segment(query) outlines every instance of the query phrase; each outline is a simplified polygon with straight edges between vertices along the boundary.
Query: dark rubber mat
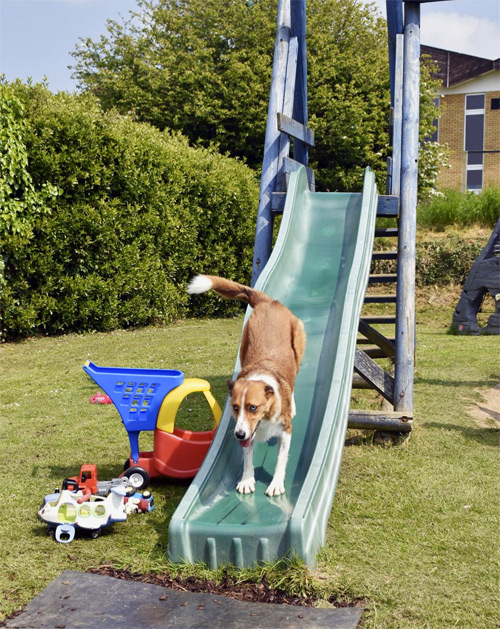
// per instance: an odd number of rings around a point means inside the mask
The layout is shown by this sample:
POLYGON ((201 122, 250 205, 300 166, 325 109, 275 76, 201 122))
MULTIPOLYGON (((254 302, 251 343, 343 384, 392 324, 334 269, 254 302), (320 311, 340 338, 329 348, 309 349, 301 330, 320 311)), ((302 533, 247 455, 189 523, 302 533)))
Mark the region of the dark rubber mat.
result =
POLYGON ((6 627, 29 629, 93 629, 98 627, 108 629, 138 629, 156 627, 175 627, 195 629, 241 629, 251 627, 255 629, 293 629, 297 628, 308 629, 355 629, 360 621, 362 610, 357 608, 319 609, 295 606, 252 603, 215 595, 183 592, 145 583, 121 580, 106 576, 72 571, 65 571, 27 605, 26 609, 18 616, 6 622, 6 627))

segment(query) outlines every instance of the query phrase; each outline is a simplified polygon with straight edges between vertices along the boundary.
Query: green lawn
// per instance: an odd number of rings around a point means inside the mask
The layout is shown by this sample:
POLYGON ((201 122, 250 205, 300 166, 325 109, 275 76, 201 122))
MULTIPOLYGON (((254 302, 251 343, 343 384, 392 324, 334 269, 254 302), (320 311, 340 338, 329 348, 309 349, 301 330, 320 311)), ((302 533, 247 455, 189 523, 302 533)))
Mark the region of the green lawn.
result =
MULTIPOLYGON (((327 599, 333 595, 365 599, 365 627, 450 627, 491 628, 500 626, 500 551, 497 537, 500 530, 500 425, 493 420, 485 426, 478 425, 465 410, 499 380, 500 339, 492 337, 456 337, 445 333, 452 316, 449 306, 422 303, 418 316, 418 355, 415 389, 415 429, 406 444, 387 448, 373 445, 369 438, 345 449, 340 477, 324 550, 320 552, 318 570, 310 587, 327 599)), ((88 360, 107 366, 180 368, 189 377, 206 378, 222 406, 226 393, 225 379, 231 375, 240 333, 241 319, 226 320, 181 322, 170 327, 36 339, 0 346, 2 388, 0 470, 0 537, 4 567, 0 574, 0 619, 23 606, 65 569, 83 570, 103 564, 139 571, 163 570, 165 563, 169 519, 185 490, 186 482, 155 481, 152 488, 157 508, 150 514, 133 516, 105 530, 97 540, 77 538, 68 546, 52 541, 35 515, 43 497, 80 469, 81 463, 96 463, 102 479, 119 475, 128 454, 128 438, 114 407, 89 404, 89 398, 98 388, 80 368, 88 360)), ((211 422, 198 413, 196 403, 183 404, 183 425, 204 428, 211 422)), ((282 585, 296 588, 297 572, 291 568, 282 585)), ((147 435, 140 444, 146 450, 151 439, 147 435)))

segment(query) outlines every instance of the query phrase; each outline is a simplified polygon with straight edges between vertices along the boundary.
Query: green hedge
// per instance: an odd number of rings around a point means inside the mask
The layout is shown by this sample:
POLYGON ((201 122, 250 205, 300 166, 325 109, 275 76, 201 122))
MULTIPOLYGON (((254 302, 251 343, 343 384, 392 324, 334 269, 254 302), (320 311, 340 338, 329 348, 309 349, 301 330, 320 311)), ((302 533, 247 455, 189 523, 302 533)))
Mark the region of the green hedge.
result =
POLYGON ((447 237, 436 239, 430 238, 417 241, 416 256, 416 278, 417 286, 435 285, 442 286, 450 284, 463 284, 466 279, 475 260, 487 242, 487 238, 468 239, 456 234, 451 234, 447 237))
MULTIPOLYGON (((416 287, 421 287, 433 285, 444 286, 451 284, 463 284, 466 279, 475 260, 488 241, 488 236, 471 237, 469 233, 466 237, 456 233, 447 233, 439 236, 424 230, 418 230, 416 248, 416 287)), ((396 261, 377 260, 372 262, 372 273, 396 273, 396 261)), ((389 242, 380 242, 380 250, 391 249, 393 244, 389 242)))
POLYGON ((61 93, 54 95, 42 85, 4 84, 0 85, 0 99, 16 143, 28 154, 28 162, 22 164, 1 147, 1 174, 14 170, 22 171, 29 185, 8 185, 6 176, 0 179, 0 187, 7 198, 25 197, 22 238, 8 219, 0 221, 0 237, 4 267, 0 306, 2 314, 1 333, 4 339, 42 333, 50 334, 74 331, 106 330, 171 321, 194 312, 200 316, 223 316, 235 312, 239 305, 209 296, 192 300, 185 294, 185 285, 194 272, 221 274, 246 283, 250 279, 258 190, 255 175, 243 164, 209 150, 191 148, 183 136, 162 131, 114 113, 103 113, 94 98, 61 93), (37 204, 25 191, 37 196, 37 204))

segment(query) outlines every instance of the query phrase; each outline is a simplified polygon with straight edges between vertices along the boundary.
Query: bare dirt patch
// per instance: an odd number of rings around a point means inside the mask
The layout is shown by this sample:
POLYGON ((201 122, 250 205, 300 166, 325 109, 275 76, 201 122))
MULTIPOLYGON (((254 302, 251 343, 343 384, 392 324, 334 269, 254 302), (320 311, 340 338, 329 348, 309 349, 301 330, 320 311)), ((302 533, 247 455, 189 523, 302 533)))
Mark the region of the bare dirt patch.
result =
MULTIPOLYGON (((207 581, 193 577, 170 577, 169 575, 149 573, 145 574, 133 573, 127 570, 115 568, 111 566, 102 566, 87 570, 91 573, 105 575, 124 580, 131 580, 158 585, 172 589, 191 592, 210 593, 245 601, 264 603, 293 605, 311 607, 315 606, 319 600, 315 597, 307 597, 290 596, 281 590, 270 587, 264 575, 260 583, 248 582, 240 582, 227 573, 220 584, 213 581, 207 581)), ((351 599, 347 600, 333 595, 327 601, 335 607, 365 607, 365 601, 361 599, 351 599)))
POLYGON ((494 387, 486 391, 478 389, 475 390, 483 396, 483 401, 473 403, 466 409, 468 413, 477 425, 482 428, 500 428, 500 382, 494 387))

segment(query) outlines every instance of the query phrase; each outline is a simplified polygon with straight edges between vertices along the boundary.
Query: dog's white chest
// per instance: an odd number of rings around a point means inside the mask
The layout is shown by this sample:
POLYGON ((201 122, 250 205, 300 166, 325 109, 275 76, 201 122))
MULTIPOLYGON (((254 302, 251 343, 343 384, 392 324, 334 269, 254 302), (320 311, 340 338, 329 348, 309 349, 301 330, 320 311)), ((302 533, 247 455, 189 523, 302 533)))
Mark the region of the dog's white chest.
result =
POLYGON ((279 422, 273 422, 269 420, 262 420, 255 434, 255 440, 261 442, 265 442, 274 437, 280 437, 283 433, 283 425, 279 422))

